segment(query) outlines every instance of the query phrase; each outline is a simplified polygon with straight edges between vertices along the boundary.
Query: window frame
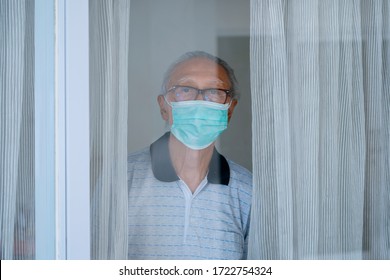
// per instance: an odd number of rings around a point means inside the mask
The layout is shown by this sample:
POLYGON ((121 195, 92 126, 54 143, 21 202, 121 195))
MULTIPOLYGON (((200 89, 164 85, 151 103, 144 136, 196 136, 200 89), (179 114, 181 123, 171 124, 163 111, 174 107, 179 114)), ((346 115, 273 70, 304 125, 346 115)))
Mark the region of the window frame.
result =
POLYGON ((76 1, 56 0, 49 1, 43 0, 35 0, 35 139, 35 191, 36 207, 35 211, 36 227, 36 259, 90 259, 90 240, 89 155, 89 14, 89 0, 76 1))

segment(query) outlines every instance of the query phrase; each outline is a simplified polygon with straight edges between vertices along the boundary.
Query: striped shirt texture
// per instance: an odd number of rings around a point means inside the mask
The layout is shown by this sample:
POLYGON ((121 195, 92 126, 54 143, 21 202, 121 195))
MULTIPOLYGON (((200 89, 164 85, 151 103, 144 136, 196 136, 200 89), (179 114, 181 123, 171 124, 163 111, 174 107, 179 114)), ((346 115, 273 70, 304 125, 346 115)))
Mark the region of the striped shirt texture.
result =
POLYGON ((221 183, 215 183, 212 173, 216 173, 210 164, 209 175, 205 177, 195 192, 191 192, 187 185, 174 174, 169 174, 174 171, 168 155, 168 133, 151 145, 158 146, 158 149, 147 148, 128 156, 128 188, 129 192, 128 221, 128 259, 245 259, 247 254, 247 245, 249 228, 252 186, 252 174, 246 169, 223 157, 214 151, 216 158, 220 158, 227 163, 217 172, 230 175, 221 183))

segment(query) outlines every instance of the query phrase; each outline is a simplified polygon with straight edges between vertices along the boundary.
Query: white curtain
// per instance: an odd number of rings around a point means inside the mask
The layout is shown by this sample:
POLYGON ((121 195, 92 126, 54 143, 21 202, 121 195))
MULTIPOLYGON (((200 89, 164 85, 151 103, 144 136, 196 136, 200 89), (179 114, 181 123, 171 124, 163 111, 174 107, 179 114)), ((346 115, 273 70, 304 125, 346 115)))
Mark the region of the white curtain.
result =
POLYGON ((249 257, 253 259, 390 259, 390 150, 390 3, 386 0, 251 0, 251 69, 254 191, 249 250, 249 257))
POLYGON ((90 163, 91 169, 90 177, 91 181, 91 203, 92 207, 91 216, 91 259, 127 259, 127 134, 128 62, 130 0, 95 0, 89 2, 90 46, 90 135, 91 159, 90 163))
POLYGON ((33 259, 35 255, 34 245, 35 241, 34 192, 34 1, 0 0, 0 259, 33 259))

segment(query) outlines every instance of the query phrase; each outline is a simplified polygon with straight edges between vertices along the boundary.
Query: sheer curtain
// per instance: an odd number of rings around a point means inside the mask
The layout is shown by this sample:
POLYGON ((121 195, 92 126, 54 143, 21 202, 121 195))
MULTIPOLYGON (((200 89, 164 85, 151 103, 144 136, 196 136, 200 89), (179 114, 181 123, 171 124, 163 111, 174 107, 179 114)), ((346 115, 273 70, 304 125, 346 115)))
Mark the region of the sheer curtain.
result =
POLYGON ((252 91, 254 196, 252 214, 249 257, 255 259, 390 259, 390 195, 389 139, 390 121, 390 1, 348 0, 251 0, 251 85, 252 91))
POLYGON ((35 241, 34 193, 34 1, 15 1, 1 0, 0 5, 0 259, 33 259, 35 255, 34 245, 35 241))
POLYGON ((90 16, 90 135, 91 159, 90 163, 91 169, 90 177, 91 187, 91 236, 91 259, 127 259, 127 140, 128 53, 129 33, 130 0, 100 0, 89 2, 90 16))

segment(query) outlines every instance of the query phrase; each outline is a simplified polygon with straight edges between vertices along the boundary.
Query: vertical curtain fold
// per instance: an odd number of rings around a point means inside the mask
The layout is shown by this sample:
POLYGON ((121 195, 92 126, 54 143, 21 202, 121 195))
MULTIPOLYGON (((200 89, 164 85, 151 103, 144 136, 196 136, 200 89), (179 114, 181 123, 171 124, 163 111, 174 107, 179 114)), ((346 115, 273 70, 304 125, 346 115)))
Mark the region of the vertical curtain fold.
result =
POLYGON ((389 195, 389 103, 389 1, 293 0, 251 0, 251 69, 254 191, 249 250, 249 257, 255 259, 390 259, 389 251, 390 202, 389 195))
MULTIPOLYGON (((387 186, 384 199, 387 200, 387 209, 390 209, 390 145, 390 81, 389 76, 390 78, 390 5, 389 1, 385 1, 383 7, 382 11, 383 15, 383 50, 382 54, 383 68, 383 93, 384 97, 383 98, 384 102, 382 103, 384 115, 384 123, 387 124, 387 129, 384 129, 384 147, 385 169, 385 183, 387 186)), ((390 211, 387 211, 387 216, 384 217, 387 221, 387 248, 390 248, 390 211)), ((390 258, 389 254, 388 257, 390 258)))
POLYGON ((367 258, 387 258, 389 253, 383 250, 384 246, 388 241, 388 233, 383 226, 388 224, 386 207, 388 206, 388 189, 389 181, 385 182, 386 162, 386 153, 389 153, 388 148, 389 138, 386 139, 385 128, 390 125, 384 121, 389 118, 385 114, 383 104, 386 95, 390 94, 385 92, 384 81, 390 78, 383 75, 383 71, 386 61, 382 63, 383 55, 383 39, 384 19, 382 16, 382 9, 386 10, 387 0, 382 1, 362 1, 362 5, 363 47, 363 67, 368 70, 363 77, 365 97, 365 108, 366 116, 365 120, 366 128, 366 145, 367 153, 365 169, 366 178, 365 185, 365 204, 364 221, 365 225, 363 235, 364 233, 363 247, 367 258))
POLYGON ((34 191, 34 1, 14 1, 2 0, 0 6, 0 134, 0 259, 33 259, 35 255, 34 244, 35 240, 34 191))
POLYGON ((128 72, 129 25, 130 7, 130 1, 122 0, 112 0, 106 1, 101 0, 89 2, 90 45, 90 110, 91 172, 90 176, 91 182, 91 230, 92 234, 91 259, 127 259, 127 126, 128 72))

